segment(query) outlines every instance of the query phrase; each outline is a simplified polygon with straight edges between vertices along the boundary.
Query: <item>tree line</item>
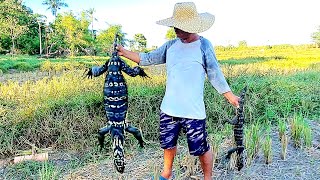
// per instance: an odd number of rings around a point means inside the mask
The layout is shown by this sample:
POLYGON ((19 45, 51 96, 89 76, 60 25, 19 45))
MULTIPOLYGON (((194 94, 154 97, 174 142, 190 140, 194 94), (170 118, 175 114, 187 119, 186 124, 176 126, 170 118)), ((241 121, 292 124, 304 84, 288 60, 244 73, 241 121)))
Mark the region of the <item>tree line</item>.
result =
MULTIPOLYGON (((95 9, 84 10, 77 15, 71 11, 59 14, 57 11, 64 7, 69 7, 63 0, 43 0, 42 5, 47 7, 52 13, 55 18, 53 21, 48 23, 46 17, 40 14, 34 13, 32 9, 23 5, 22 0, 0 0, 0 54, 28 54, 33 55, 37 54, 48 57, 65 56, 94 55, 108 54, 112 51, 114 38, 116 33, 120 36, 122 45, 128 45, 131 50, 135 51, 144 52, 148 51, 147 46, 147 40, 143 34, 135 34, 133 39, 126 39, 126 33, 122 31, 122 26, 119 24, 111 25, 106 29, 99 31, 95 30, 93 25, 95 20, 94 15, 95 9)), ((318 31, 312 34, 311 36, 315 43, 320 47, 320 26, 318 31)), ((172 28, 167 31, 166 39, 172 39, 176 37, 172 28)))
POLYGON ((126 38, 126 33, 122 31, 122 26, 119 24, 111 25, 106 29, 99 31, 95 30, 93 26, 95 9, 84 10, 77 15, 71 11, 59 14, 58 11, 60 8, 69 6, 64 1, 60 0, 45 0, 42 4, 50 10, 55 18, 53 21, 48 23, 46 17, 40 14, 34 13, 32 9, 23 5, 22 0, 0 0, 0 54, 28 54, 33 55, 38 54, 42 56, 52 57, 67 56, 90 55, 95 55, 108 54, 112 52, 114 38, 116 33, 118 34, 123 45, 128 45, 131 50, 140 52, 147 51, 147 40, 143 34, 135 34, 132 40, 126 38))

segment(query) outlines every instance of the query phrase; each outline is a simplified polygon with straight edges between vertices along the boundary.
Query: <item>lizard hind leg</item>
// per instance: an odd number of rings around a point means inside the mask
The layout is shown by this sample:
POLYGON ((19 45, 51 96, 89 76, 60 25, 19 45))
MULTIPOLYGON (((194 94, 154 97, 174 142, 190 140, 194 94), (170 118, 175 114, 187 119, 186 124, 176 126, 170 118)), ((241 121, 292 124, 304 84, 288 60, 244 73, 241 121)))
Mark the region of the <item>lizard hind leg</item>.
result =
POLYGON ((243 150, 244 152, 244 147, 242 146, 238 147, 236 147, 229 150, 228 151, 226 157, 228 159, 230 159, 231 155, 235 152, 237 152, 237 154, 242 154, 243 150))
POLYGON ((105 134, 109 132, 111 128, 111 127, 112 126, 108 125, 104 127, 100 129, 99 128, 98 135, 98 139, 100 147, 100 151, 103 149, 104 145, 105 134))
POLYGON ((237 151, 237 148, 233 148, 229 150, 228 151, 226 157, 226 159, 230 159, 232 154, 237 151))
POLYGON ((237 162, 236 164, 239 172, 244 166, 244 157, 243 150, 244 152, 244 147, 238 147, 237 150, 237 162))
POLYGON ((144 146, 144 140, 143 142, 141 131, 137 128, 133 126, 129 125, 127 125, 127 127, 125 129, 126 131, 134 135, 134 136, 139 142, 140 147, 143 148, 144 146))

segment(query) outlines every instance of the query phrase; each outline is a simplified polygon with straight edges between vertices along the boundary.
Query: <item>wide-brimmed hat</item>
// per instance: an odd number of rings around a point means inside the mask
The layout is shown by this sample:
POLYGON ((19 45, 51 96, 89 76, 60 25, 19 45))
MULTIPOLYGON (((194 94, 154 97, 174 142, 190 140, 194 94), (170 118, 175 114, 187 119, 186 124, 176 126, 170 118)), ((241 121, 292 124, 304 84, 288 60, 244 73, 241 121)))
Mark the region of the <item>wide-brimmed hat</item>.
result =
POLYGON ((199 13, 197 12, 195 4, 192 2, 181 2, 175 4, 174 9, 173 16, 169 18, 157 21, 156 23, 160 25, 163 25, 171 27, 175 27, 189 33, 198 33, 203 32, 209 29, 213 24, 215 19, 214 15, 211 14, 206 12, 207 13, 199 13))

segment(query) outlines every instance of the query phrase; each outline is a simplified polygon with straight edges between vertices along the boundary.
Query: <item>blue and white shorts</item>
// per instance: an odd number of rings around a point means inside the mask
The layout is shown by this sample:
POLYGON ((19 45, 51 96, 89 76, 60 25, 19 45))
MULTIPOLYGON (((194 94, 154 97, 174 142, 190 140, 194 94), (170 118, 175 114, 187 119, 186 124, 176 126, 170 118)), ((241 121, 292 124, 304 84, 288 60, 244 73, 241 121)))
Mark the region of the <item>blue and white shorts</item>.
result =
POLYGON ((160 142, 161 148, 166 149, 170 149, 174 148, 177 144, 178 137, 181 130, 186 133, 189 151, 190 155, 198 156, 202 155, 210 149, 209 143, 207 142, 206 121, 205 119, 193 119, 174 117, 166 114, 161 111, 160 114, 160 142))

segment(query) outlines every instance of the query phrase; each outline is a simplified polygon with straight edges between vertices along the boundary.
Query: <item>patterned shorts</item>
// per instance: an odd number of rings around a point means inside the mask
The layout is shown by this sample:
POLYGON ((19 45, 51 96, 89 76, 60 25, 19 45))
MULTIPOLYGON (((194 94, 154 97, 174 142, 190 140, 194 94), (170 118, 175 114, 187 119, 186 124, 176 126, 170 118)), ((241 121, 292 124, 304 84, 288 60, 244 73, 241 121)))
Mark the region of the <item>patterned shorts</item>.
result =
POLYGON ((185 118, 173 117, 161 112, 160 115, 160 142, 161 148, 166 149, 170 149, 174 148, 177 144, 178 137, 181 130, 186 133, 189 151, 190 154, 196 156, 202 155, 210 149, 210 147, 207 141, 207 135, 206 128, 205 119, 200 120, 198 119, 189 119, 185 118))

